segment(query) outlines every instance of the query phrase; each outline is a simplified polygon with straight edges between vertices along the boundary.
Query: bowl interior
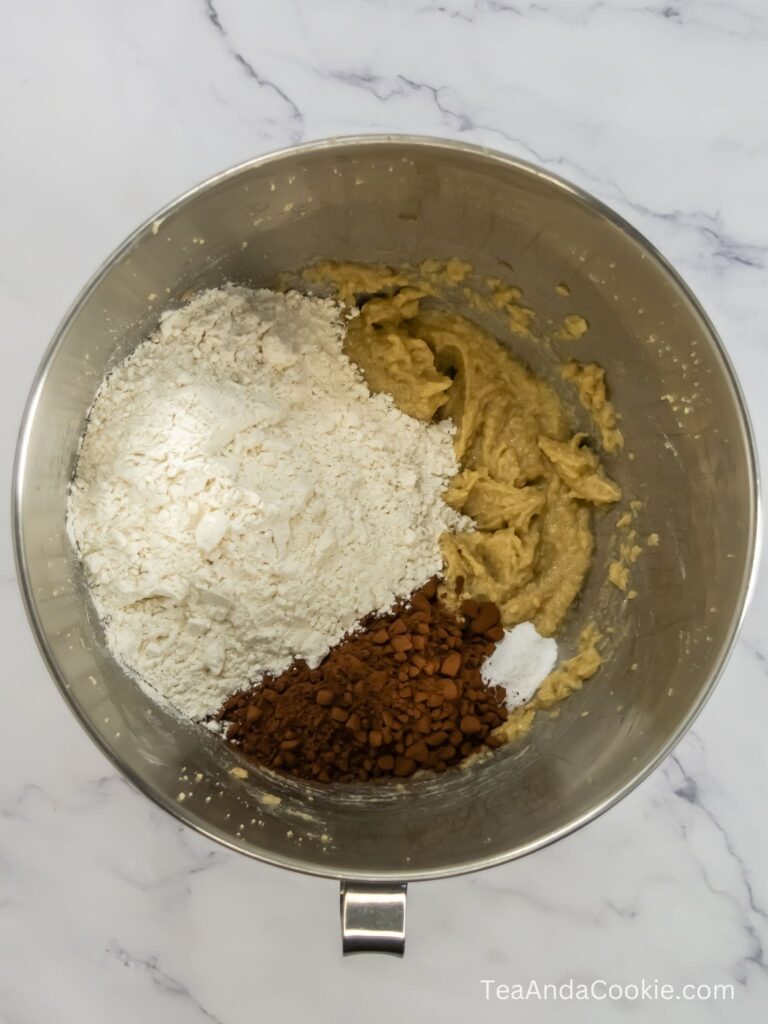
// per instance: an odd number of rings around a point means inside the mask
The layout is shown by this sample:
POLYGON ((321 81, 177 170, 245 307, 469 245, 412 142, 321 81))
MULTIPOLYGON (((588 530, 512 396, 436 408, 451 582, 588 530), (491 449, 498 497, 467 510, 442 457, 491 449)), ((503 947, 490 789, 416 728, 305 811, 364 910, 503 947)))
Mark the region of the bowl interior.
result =
POLYGON ((287 866, 334 876, 417 878, 457 872, 525 853, 575 827, 610 803, 646 772, 679 736, 710 690, 729 649, 745 600, 755 539, 755 477, 749 434, 732 374, 709 324, 684 286, 639 236, 593 200, 537 170, 482 150, 420 140, 382 138, 319 144, 255 161, 183 197, 133 236, 112 258, 79 299, 53 343, 33 392, 20 440, 15 507, 17 554, 24 593, 41 648, 68 701, 97 742, 142 790, 184 821, 240 851, 287 866), (633 570, 634 601, 603 585, 616 516, 597 517, 598 551, 592 572, 563 638, 566 649, 597 605, 616 630, 607 637, 611 654, 601 671, 552 718, 541 714, 529 738, 476 767, 394 787, 312 787, 249 768, 245 779, 240 760, 206 731, 183 721, 153 700, 110 658, 64 528, 67 487, 86 413, 104 373, 149 333, 165 308, 179 304, 189 292, 229 280, 264 286, 318 258, 399 262, 454 255, 471 261, 478 271, 519 285, 543 323, 576 311, 590 322, 585 338, 559 346, 537 345, 511 335, 501 319, 489 325, 534 369, 555 381, 558 357, 598 362, 606 368, 612 397, 621 414, 628 448, 607 467, 639 507, 636 524, 640 538, 657 532, 660 545, 644 552, 633 570), (570 288, 568 299, 554 291, 561 282, 570 288))

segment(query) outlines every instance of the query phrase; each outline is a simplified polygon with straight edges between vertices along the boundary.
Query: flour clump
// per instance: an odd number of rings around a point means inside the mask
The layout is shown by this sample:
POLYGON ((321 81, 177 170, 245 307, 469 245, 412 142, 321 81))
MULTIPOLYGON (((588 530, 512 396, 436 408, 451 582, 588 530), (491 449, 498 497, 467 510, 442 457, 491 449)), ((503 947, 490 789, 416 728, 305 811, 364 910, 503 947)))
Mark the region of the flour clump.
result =
POLYGON ((278 674, 299 657, 313 667, 367 614, 386 611, 444 568, 438 541, 444 531, 465 528, 470 522, 446 506, 441 495, 457 469, 451 421, 427 424, 401 413, 386 394, 371 395, 359 371, 344 353, 345 313, 331 300, 229 285, 199 294, 182 308, 165 314, 156 332, 107 377, 96 397, 82 441, 69 501, 68 526, 84 565, 96 609, 104 622, 107 642, 120 660, 185 715, 198 719, 215 712, 228 694, 265 673, 278 674))

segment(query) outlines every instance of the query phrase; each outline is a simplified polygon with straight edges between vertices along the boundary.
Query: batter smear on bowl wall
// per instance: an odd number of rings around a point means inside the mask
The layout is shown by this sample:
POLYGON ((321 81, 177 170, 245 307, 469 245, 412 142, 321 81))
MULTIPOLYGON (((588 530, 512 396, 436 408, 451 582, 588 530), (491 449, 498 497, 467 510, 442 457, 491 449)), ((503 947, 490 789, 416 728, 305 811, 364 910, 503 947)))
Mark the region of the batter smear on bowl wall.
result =
MULTIPOLYGON (((593 622, 583 630, 578 649, 558 664, 555 637, 581 588, 593 558, 592 515, 620 501, 620 488, 605 472, 595 443, 572 427, 572 415, 552 383, 536 375, 497 339, 441 300, 445 288, 462 288, 466 305, 492 304, 519 335, 532 339, 536 320, 517 289, 488 278, 481 293, 470 288, 471 267, 457 260, 429 261, 404 269, 323 263, 305 270, 299 290, 259 291, 232 285, 198 294, 184 308, 165 313, 156 332, 106 378, 91 409, 71 488, 68 524, 111 650, 143 685, 262 765, 322 782, 402 778, 423 770, 440 772, 524 734, 539 709, 553 706, 599 670, 601 632, 593 622)), ((624 443, 600 367, 569 360, 561 372, 592 417, 603 450, 615 454, 624 443)))

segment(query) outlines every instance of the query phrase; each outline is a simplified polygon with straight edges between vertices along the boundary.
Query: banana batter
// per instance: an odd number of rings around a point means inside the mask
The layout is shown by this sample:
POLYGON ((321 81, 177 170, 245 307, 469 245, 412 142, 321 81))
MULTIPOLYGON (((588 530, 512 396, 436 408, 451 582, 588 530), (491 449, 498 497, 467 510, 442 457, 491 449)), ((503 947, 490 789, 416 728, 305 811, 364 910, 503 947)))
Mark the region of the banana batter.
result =
MULTIPOLYGON (((467 533, 445 533, 440 540, 445 563, 444 600, 451 605, 468 598, 498 604, 505 628, 530 620, 544 637, 554 635, 581 588, 593 556, 592 510, 612 505, 622 497, 620 487, 606 475, 597 452, 590 447, 585 434, 572 432, 566 408, 552 385, 535 375, 499 341, 460 314, 423 306, 422 299, 439 293, 441 275, 452 285, 463 282, 471 268, 459 260, 425 262, 417 269, 395 270, 342 263, 323 263, 304 273, 310 281, 331 283, 340 300, 360 311, 349 323, 345 351, 361 369, 372 392, 387 392, 401 410, 422 421, 450 417, 456 425, 455 450, 461 470, 451 483, 444 500, 476 522, 476 529, 467 533)), ((537 709, 548 708, 582 685, 600 667, 599 631, 591 625, 583 631, 579 650, 550 674, 531 703, 511 713, 508 722, 498 730, 500 739, 509 740, 527 731, 537 709)), ((562 372, 594 419, 606 452, 617 451, 622 442, 615 412, 607 399, 602 369, 569 362, 562 372)), ((514 304, 521 293, 517 292, 506 304, 514 304)))

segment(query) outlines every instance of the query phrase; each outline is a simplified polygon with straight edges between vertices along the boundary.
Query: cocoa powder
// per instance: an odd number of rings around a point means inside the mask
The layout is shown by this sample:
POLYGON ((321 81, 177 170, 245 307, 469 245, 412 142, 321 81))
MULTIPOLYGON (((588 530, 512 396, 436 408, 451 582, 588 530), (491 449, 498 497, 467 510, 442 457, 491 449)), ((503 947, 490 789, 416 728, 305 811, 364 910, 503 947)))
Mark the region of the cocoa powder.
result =
POLYGON ((484 684, 479 669, 503 634, 498 608, 490 603, 464 602, 461 621, 449 613, 437 601, 437 580, 433 580, 390 614, 366 620, 359 631, 347 637, 313 670, 300 661, 278 677, 267 677, 259 684, 228 699, 217 717, 229 723, 226 740, 254 761, 299 777, 324 782, 408 777, 420 768, 442 773, 487 743, 493 746, 492 730, 506 719, 505 689, 484 684))

